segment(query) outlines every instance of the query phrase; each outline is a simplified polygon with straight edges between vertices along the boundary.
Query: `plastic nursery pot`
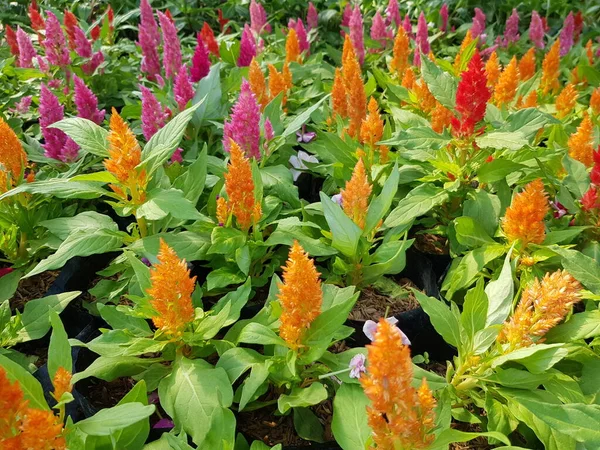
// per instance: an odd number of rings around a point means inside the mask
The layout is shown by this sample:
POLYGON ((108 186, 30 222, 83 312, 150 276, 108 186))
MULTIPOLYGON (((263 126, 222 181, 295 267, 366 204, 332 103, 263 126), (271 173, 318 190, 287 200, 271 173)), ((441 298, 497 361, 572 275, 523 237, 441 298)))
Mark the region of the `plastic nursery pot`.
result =
POLYGON ((294 183, 298 188, 299 198, 307 201, 310 203, 320 202, 319 192, 322 190, 324 179, 316 176, 313 174, 305 172, 299 174, 297 179, 294 183))

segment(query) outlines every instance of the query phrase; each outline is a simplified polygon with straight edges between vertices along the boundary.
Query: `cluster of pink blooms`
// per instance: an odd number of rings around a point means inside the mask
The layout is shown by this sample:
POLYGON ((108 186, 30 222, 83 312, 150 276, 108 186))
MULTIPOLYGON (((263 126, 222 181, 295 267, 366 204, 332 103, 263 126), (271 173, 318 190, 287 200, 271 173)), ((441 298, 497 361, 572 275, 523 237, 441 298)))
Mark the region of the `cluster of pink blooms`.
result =
POLYGON ((308 39, 307 32, 301 17, 296 20, 291 18, 288 22, 288 28, 295 30, 297 35, 300 49, 301 52, 305 52, 307 56, 310 54, 310 45, 308 39))
POLYGON ((33 66, 32 60, 37 57, 37 53, 29 36, 26 32, 22 30, 20 26, 17 29, 16 37, 18 45, 19 51, 19 66, 23 68, 32 68, 33 66))
POLYGON ((306 20, 308 29, 309 31, 318 27, 318 13, 316 8, 312 2, 309 2, 309 6, 308 8, 306 20))
POLYGON ((229 151, 231 138, 235 141, 245 153, 247 157, 253 157, 257 159, 261 157, 259 146, 260 146, 260 108, 248 81, 243 79, 239 96, 237 101, 233 107, 231 115, 229 120, 225 122, 223 134, 223 144, 226 151, 229 151))
POLYGON ((422 11, 419 16, 417 28, 416 39, 416 44, 419 51, 416 51, 414 55, 414 63, 416 66, 420 66, 421 60, 421 53, 426 56, 430 51, 430 45, 428 39, 428 33, 427 24, 424 13, 422 11))
POLYGON ((98 99, 91 90, 87 87, 82 79, 75 75, 73 76, 74 86, 74 102, 76 106, 79 117, 87 119, 94 122, 99 125, 104 120, 105 110, 98 110, 98 99))
POLYGON ((389 0, 388 5, 386 9, 387 24, 389 25, 394 24, 396 28, 400 27, 402 21, 399 9, 398 0, 389 0))
POLYGON ((503 45, 507 46, 512 43, 516 42, 520 39, 519 28, 519 16, 515 8, 513 8, 512 12, 507 20, 504 34, 503 45))
POLYGON ((485 30, 486 26, 485 24, 486 20, 486 16, 480 8, 475 8, 475 15, 473 19, 473 24, 471 28, 471 34, 473 39, 477 38, 481 36, 484 38, 486 36, 482 36, 485 30))
POLYGON ((61 105, 58 99, 48 88, 43 82, 41 88, 39 110, 39 122, 45 142, 42 147, 44 148, 46 157, 56 159, 65 162, 69 162, 77 159, 79 146, 61 130, 49 126, 64 118, 64 106, 61 105))
POLYGON ((575 24, 574 17, 571 11, 564 22, 563 27, 561 31, 559 36, 560 42, 560 56, 562 57, 568 54, 568 53, 574 44, 574 40, 575 24))
POLYGON ((139 85, 142 95, 142 112, 141 116, 142 122, 142 131, 146 140, 150 140, 153 135, 165 125, 170 113, 166 110, 165 110, 150 89, 142 85, 139 85))
POLYGON ((251 29, 257 36, 264 33, 271 33, 271 25, 267 21, 267 15, 265 10, 263 6, 255 0, 251 0, 249 11, 250 15, 251 29))
POLYGON ((356 5, 353 10, 349 20, 349 32, 351 40, 357 56, 361 65, 364 63, 365 53, 364 39, 363 30, 363 18, 360 9, 359 5, 356 5))
POLYGON ((192 99, 194 95, 194 90, 190 78, 188 74, 188 70, 186 66, 182 65, 179 70, 175 78, 174 87, 174 95, 180 111, 184 110, 188 102, 192 99))
POLYGON ((47 12, 46 27, 46 33, 45 38, 42 44, 44 46, 46 58, 50 64, 60 67, 64 69, 70 65, 71 61, 68 47, 59 21, 55 15, 49 11, 47 12))
POLYGON ((202 39, 199 34, 197 38, 197 43, 192 60, 192 65, 190 70, 191 80, 193 82, 197 82, 209 74, 210 70, 210 59, 208 50, 202 39))
POLYGON ((388 43, 393 40, 393 31, 388 28, 382 16, 378 10, 373 18, 370 34, 371 39, 378 42, 382 48, 387 47, 388 43))
POLYGON ((149 80, 154 81, 161 71, 158 49, 160 44, 161 39, 159 29, 154 17, 152 8, 147 0, 141 0, 140 7, 140 21, 138 31, 138 44, 142 52, 142 58, 141 69, 146 75, 149 80))
POLYGON ((177 30, 172 19, 161 12, 157 12, 163 36, 163 64, 165 71, 165 75, 167 79, 173 79, 180 69, 182 62, 181 48, 179 39, 177 35, 177 30))
POLYGON ((544 49, 545 45, 544 40, 545 31, 543 22, 537 11, 534 10, 532 13, 530 25, 529 30, 529 38, 535 46, 539 49, 544 49))
POLYGON ((441 20, 440 29, 441 31, 446 32, 447 31, 449 15, 448 5, 445 2, 442 7, 440 9, 440 16, 441 20))
POLYGON ((257 52, 255 39, 252 31, 250 27, 246 24, 242 33, 240 45, 240 53, 236 64, 240 67, 245 67, 249 66, 252 60, 256 56, 257 52))

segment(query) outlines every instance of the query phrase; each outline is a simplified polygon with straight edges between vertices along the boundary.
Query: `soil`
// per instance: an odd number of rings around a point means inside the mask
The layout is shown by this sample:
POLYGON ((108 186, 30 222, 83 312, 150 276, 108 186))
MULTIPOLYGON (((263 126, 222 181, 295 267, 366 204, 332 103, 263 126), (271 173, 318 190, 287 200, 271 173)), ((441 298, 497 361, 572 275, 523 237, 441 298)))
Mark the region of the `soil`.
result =
POLYGON ((425 254, 442 255, 447 255, 449 252, 448 241, 445 237, 437 235, 422 233, 416 233, 414 237, 415 239, 414 247, 418 250, 425 254))
POLYGON ((364 288, 359 298, 349 316, 349 319, 360 321, 372 320, 377 321, 382 317, 386 316, 391 316, 418 308, 419 304, 410 290, 410 288, 417 288, 410 280, 404 278, 399 281, 400 286, 406 290, 406 296, 400 298, 391 297, 371 287, 364 288))
POLYGON ((119 378, 111 382, 100 380, 93 377, 90 377, 77 384, 77 389, 92 405, 95 409, 109 408, 114 406, 132 389, 135 384, 134 380, 128 377, 119 378))
MULTIPOLYGON (((495 447, 489 444, 486 437, 478 437, 472 440, 462 443, 454 443, 450 444, 449 450, 487 450, 492 449, 495 447)), ((453 428, 461 431, 470 432, 481 432, 480 426, 476 424, 460 423, 453 423, 453 428)))
POLYGON ((44 297, 49 288, 59 275, 60 271, 47 271, 38 275, 20 280, 17 290, 10 301, 11 308, 14 310, 21 310, 28 301, 34 299, 38 299, 44 297))

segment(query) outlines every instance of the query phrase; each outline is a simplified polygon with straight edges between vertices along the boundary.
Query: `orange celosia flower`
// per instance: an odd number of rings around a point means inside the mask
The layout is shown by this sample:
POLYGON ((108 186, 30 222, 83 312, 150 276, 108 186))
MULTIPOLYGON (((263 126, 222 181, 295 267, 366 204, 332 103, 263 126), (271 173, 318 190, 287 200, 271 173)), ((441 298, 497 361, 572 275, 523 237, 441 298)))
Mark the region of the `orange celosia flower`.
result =
POLYGON ((20 181, 27 159, 26 154, 17 136, 9 125, 0 117, 0 193, 5 192, 8 187, 9 174, 10 175, 11 187, 20 181))
POLYGON ((347 118, 347 97, 342 71, 340 68, 336 68, 332 90, 331 96, 332 100, 332 108, 334 112, 338 114, 343 118, 347 118))
POLYGON ((301 63, 302 61, 299 41, 295 28, 290 28, 287 35, 286 44, 286 63, 293 62, 297 62, 301 63))
POLYGON ((573 83, 568 83, 558 96, 557 96, 555 104, 558 118, 563 118, 571 112, 575 106, 577 101, 577 92, 575 88, 573 83))
POLYGON ((271 100, 278 96, 282 92, 284 93, 282 102, 282 106, 285 106, 287 99, 287 93, 291 88, 292 84, 291 79, 291 74, 288 67, 287 63, 285 63, 282 72, 277 71, 277 70, 274 66, 270 64, 268 65, 269 75, 269 88, 271 100))
POLYGON ((504 324, 498 337, 498 342, 502 344, 509 344, 508 351, 530 346, 543 341, 543 336, 552 328, 561 322, 571 309, 573 305, 581 300, 581 284, 565 271, 559 270, 551 274, 547 273, 540 283, 537 278, 524 289, 521 299, 512 317, 504 324))
POLYGON ((369 144, 372 148, 382 138, 384 129, 384 123, 380 116, 377 101, 372 97, 371 97, 368 104, 368 110, 369 112, 366 118, 362 123, 360 133, 361 142, 366 145, 369 144))
POLYGON ((516 92, 519 81, 519 77, 516 56, 513 57, 500 76, 494 91, 494 98, 495 102, 499 107, 513 100, 516 92))
POLYGON ((216 216, 220 226, 224 226, 227 224, 229 217, 229 207, 225 198, 223 197, 218 197, 216 204, 216 216))
POLYGON ((435 107, 431 113, 431 125, 433 130, 438 133, 442 133, 444 129, 450 127, 453 114, 451 111, 444 107, 441 103, 437 102, 435 107))
POLYGON ((519 108, 526 108, 537 107, 538 105, 538 93, 536 90, 532 90, 522 102, 518 107, 519 108))
POLYGON ((413 69, 409 66, 405 71, 402 80, 401 85, 407 89, 413 89, 416 79, 413 69))
POLYGON ((458 52, 456 56, 454 61, 453 66, 456 72, 459 73, 463 70, 460 69, 468 64, 468 61, 462 61, 463 57, 463 54, 466 49, 473 41, 472 35, 470 30, 468 30, 461 44, 458 52))
POLYGON ((69 370, 62 367, 59 367, 54 376, 52 381, 54 389, 53 395, 54 399, 58 402, 64 393, 71 392, 72 390, 72 385, 71 383, 72 375, 69 370))
POLYGON ((545 228, 543 220, 549 210, 547 194, 544 190, 544 186, 540 178, 527 184, 522 192, 515 195, 510 206, 507 209, 502 224, 503 230, 510 244, 519 239, 524 249, 529 243, 540 244, 544 241, 545 235, 545 228))
POLYGON ((594 64, 594 55, 592 45, 593 47, 592 39, 588 40, 585 47, 586 53, 586 55, 588 59, 589 64, 592 65, 594 64))
POLYGON ((62 435, 63 427, 58 418, 50 411, 28 408, 25 416, 20 427, 21 433, 17 436, 22 449, 51 450, 62 450, 67 448, 65 439, 62 435))
POLYGON ((355 167, 351 178, 346 184, 345 188, 340 191, 342 198, 342 203, 344 211, 360 228, 364 228, 368 207, 368 203, 372 188, 368 181, 363 160, 360 158, 355 167))
POLYGON ((269 97, 267 91, 265 78, 263 73, 258 63, 254 57, 249 67, 249 72, 248 76, 250 87, 262 109, 267 105, 269 101, 269 97))
POLYGON ((190 277, 190 271, 185 260, 180 260, 174 250, 161 239, 158 256, 158 263, 154 265, 150 272, 151 287, 146 292, 151 298, 150 303, 157 313, 152 319, 155 326, 174 340, 180 339, 186 326, 194 319, 194 310, 191 297, 194 290, 196 277, 190 277))
POLYGON ((490 56, 487 62, 486 61, 485 69, 487 77, 487 86, 491 89, 493 89, 497 82, 499 78, 501 73, 501 69, 500 65, 496 51, 494 51, 490 56))
POLYGON ((307 254, 298 242, 294 241, 289 253, 288 259, 283 269, 283 283, 279 284, 279 291, 278 298, 282 308, 280 319, 279 333, 291 349, 297 349, 302 346, 302 339, 305 332, 319 315, 321 311, 322 297, 321 282, 313 260, 309 258, 307 254))
POLYGON ((545 56, 542 65, 542 76, 540 84, 544 95, 558 90, 560 86, 559 80, 560 58, 560 39, 557 39, 545 56))
POLYGON ((393 50, 393 57, 390 64, 390 71, 394 74, 396 74, 399 80, 402 80, 405 70, 409 67, 410 44, 410 39, 403 28, 404 27, 399 27, 394 43, 393 50))
POLYGON ((372 344, 367 346, 368 352, 368 365, 366 374, 359 379, 364 390, 371 403, 367 408, 368 423, 373 433, 373 440, 378 449, 386 450, 403 449, 418 449, 427 448, 434 439, 433 431, 435 418, 434 410, 436 403, 425 379, 418 390, 412 387, 413 371, 409 347, 402 344, 402 337, 399 329, 382 318, 379 323, 372 344))
POLYGON ((230 153, 230 161, 228 165, 228 170, 225 174, 225 190, 227 194, 227 201, 228 209, 234 216, 239 226, 243 231, 247 231, 253 223, 257 222, 256 218, 254 190, 255 189, 250 162, 245 156, 238 144, 231 140, 230 153))
POLYGON ((342 65, 344 66, 345 63, 347 59, 355 59, 356 57, 356 53, 351 41, 350 37, 347 33, 346 35, 343 46, 342 57, 342 65))
POLYGON ((104 164, 107 170, 115 176, 122 186, 110 185, 115 192, 127 201, 128 195, 127 191, 128 189, 134 203, 140 204, 145 201, 145 190, 147 182, 145 171, 135 168, 141 163, 141 149, 133 133, 127 124, 121 117, 113 107, 110 122, 110 131, 107 138, 109 145, 109 158, 104 160, 104 164))
POLYGON ((366 116, 367 104, 365 89, 361 73, 361 68, 352 45, 350 38, 346 35, 343 55, 343 69, 344 83, 347 95, 347 110, 350 121, 348 129, 348 133, 351 137, 355 137, 359 133, 362 122, 366 116))
POLYGON ((414 91, 418 101, 419 107, 424 113, 428 114, 435 108, 437 101, 430 91, 424 79, 421 78, 413 84, 413 91, 414 91))
POLYGON ((568 142, 568 146, 569 156, 579 161, 588 167, 592 166, 594 162, 594 147, 593 124, 588 114, 584 113, 582 121, 575 133, 570 136, 568 142))
POLYGON ((18 419, 27 406, 28 402, 24 400, 24 396, 19 384, 16 379, 12 384, 8 378, 5 370, 0 365, 0 444, 3 438, 7 438, 12 436, 13 431, 17 424, 18 419))
POLYGON ((535 74, 536 70, 536 66, 535 47, 531 47, 527 52, 521 59, 519 62, 519 74, 521 81, 525 81, 531 78, 535 74))
POLYGON ((598 115, 599 113, 600 115, 600 88, 596 88, 592 93, 590 100, 590 106, 594 114, 598 115))

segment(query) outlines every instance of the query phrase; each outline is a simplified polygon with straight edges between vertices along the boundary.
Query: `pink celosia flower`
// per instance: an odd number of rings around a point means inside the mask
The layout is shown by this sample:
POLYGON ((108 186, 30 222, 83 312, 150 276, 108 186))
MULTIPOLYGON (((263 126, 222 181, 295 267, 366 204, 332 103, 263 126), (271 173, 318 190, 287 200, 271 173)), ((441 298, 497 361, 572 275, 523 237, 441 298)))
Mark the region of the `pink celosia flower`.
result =
POLYGON ((79 26, 75 26, 73 30, 74 36, 75 50, 78 55, 83 58, 88 58, 92 57, 92 46, 90 42, 83 31, 79 26))
POLYGON ((354 48, 357 56, 361 65, 363 64, 365 55, 364 41, 363 28, 363 20, 362 15, 360 11, 360 7, 356 5, 353 11, 349 22, 350 38, 354 48))
POLYGON ((430 51, 430 45, 428 39, 428 33, 427 24, 424 13, 421 12, 418 19, 416 38, 417 49, 421 51, 415 51, 414 58, 414 62, 413 62, 416 66, 420 66, 420 59, 421 53, 426 56, 430 51))
POLYGON ((309 2, 309 6, 308 8, 306 20, 308 29, 309 31, 318 27, 318 13, 316 8, 312 2, 309 2))
POLYGON ((251 0, 249 10, 250 14, 251 28, 253 32, 257 35, 267 32, 267 33, 271 31, 271 27, 267 22, 267 17, 266 12, 263 6, 255 0, 251 0))
POLYGON ((271 141, 274 137, 274 132, 272 124, 269 118, 266 118, 264 122, 264 137, 266 141, 271 141))
POLYGON ((343 12, 341 24, 342 29, 340 32, 342 36, 345 36, 345 30, 342 28, 349 28, 350 21, 353 11, 351 3, 347 3, 343 12))
POLYGON ((36 58, 37 64, 39 68, 41 71, 46 73, 49 71, 49 67, 47 62, 46 59, 38 55, 36 58))
POLYGON ((25 114, 29 110, 32 100, 32 96, 24 96, 19 102, 15 103, 14 108, 12 111, 21 114, 25 114))
POLYGON ((45 33, 45 38, 42 45, 44 46, 47 60, 51 64, 65 69, 71 62, 68 48, 65 37, 62 30, 61 25, 57 18, 51 11, 47 11, 47 16, 45 33))
POLYGON ((141 70, 146 73, 149 80, 154 81, 161 70, 160 62, 158 52, 158 48, 160 44, 160 35, 157 24, 154 18, 153 11, 148 0, 142 0, 140 4, 140 21, 138 29, 138 44, 142 52, 142 57, 141 70))
POLYGON ((485 26, 486 16, 480 8, 475 8, 475 14, 473 20, 473 24, 471 28, 471 34, 473 38, 477 38, 483 34, 485 30, 485 26))
POLYGON ((512 13, 507 20, 505 29, 503 45, 507 46, 511 43, 516 42, 520 39, 519 28, 519 16, 516 10, 513 7, 512 13))
POLYGON ((196 48, 192 60, 192 66, 190 70, 191 77, 190 78, 192 82, 197 82, 206 76, 207 76, 210 71, 210 63, 209 54, 207 49, 202 39, 198 36, 196 48))
POLYGON ((18 26, 16 34, 16 39, 18 44, 19 52, 19 66, 23 68, 32 68, 33 66, 32 61, 37 55, 36 51, 28 34, 22 30, 20 26, 18 26))
POLYGON ((559 36, 560 42, 560 56, 562 57, 568 54, 574 43, 574 32, 575 26, 573 13, 571 11, 564 22, 563 27, 561 31, 559 36))
POLYGON ((412 38, 412 26, 410 18, 408 14, 408 12, 405 16, 403 23, 403 27, 406 33, 409 38, 412 38))
POLYGON ((441 7, 440 11, 440 15, 441 21, 440 30, 444 32, 447 30, 449 13, 448 12, 448 6, 445 2, 441 7))
POLYGON ((165 14, 158 12, 159 21, 163 36, 163 65, 165 69, 165 75, 168 79, 172 79, 177 74, 182 63, 182 58, 179 38, 177 36, 177 30, 173 21, 165 14))
POLYGON ((543 21, 535 9, 532 13, 530 25, 529 30, 529 37, 532 42, 536 47, 543 50, 545 46, 544 41, 544 36, 545 32, 544 30, 543 21))
POLYGON ((246 157, 253 157, 257 159, 261 157, 259 148, 260 134, 260 108, 252 91, 249 82, 245 79, 243 79, 239 96, 237 101, 232 110, 230 120, 225 122, 224 127, 224 131, 223 144, 226 151, 229 151, 230 145, 230 139, 233 139, 245 153, 246 157))
POLYGON ((487 58, 488 57, 495 51, 499 48, 499 44, 497 43, 493 45, 484 49, 480 52, 480 56, 483 58, 487 58))
POLYGON ((92 55, 91 60, 81 66, 83 71, 86 75, 90 75, 94 73, 99 66, 104 62, 104 57, 101 49, 92 55))
POLYGON ((372 22, 372 26, 370 32, 370 36, 372 40, 379 42, 381 48, 385 48, 390 40, 393 39, 393 35, 391 31, 387 29, 386 25, 379 11, 377 11, 374 17, 372 22))
POLYGON ((159 30, 158 25, 155 20, 153 10, 148 0, 141 0, 140 5, 140 28, 143 28, 150 42, 151 42, 158 46, 161 39, 159 30))
POLYGON ((154 95, 151 90, 140 84, 140 88, 142 93, 142 112, 141 116, 142 122, 142 129, 144 136, 147 141, 160 129, 164 126, 168 115, 154 95))
POLYGON ((301 52, 305 52, 307 56, 310 54, 310 45, 308 39, 306 30, 303 22, 299 17, 297 21, 293 21, 291 18, 288 24, 288 28, 294 28, 296 32, 298 38, 300 50, 301 52), (290 23, 293 23, 293 26, 290 27, 290 23))
POLYGON ((92 121, 99 125, 104 120, 105 110, 98 110, 98 99, 91 90, 87 87, 82 79, 75 75, 73 76, 74 84, 74 102, 77 108, 78 116, 92 121))
POLYGON ((45 156, 51 158, 67 162, 74 160, 77 156, 78 152, 78 145, 62 131, 56 128, 48 127, 64 118, 64 106, 61 105, 58 99, 48 88, 44 83, 42 83, 40 95, 39 114, 40 117, 39 122, 45 142, 42 147, 45 149, 45 156))
POLYGON ((172 163, 179 162, 177 163, 181 163, 183 162, 183 158, 182 156, 183 150, 182 148, 178 148, 173 154, 171 157, 170 162, 172 163))
POLYGON ((256 46, 253 34, 248 24, 246 24, 243 31, 241 39, 240 48, 240 52, 237 63, 238 67, 245 67, 249 66, 252 60, 256 55, 256 46))
POLYGON ((188 102, 193 98, 194 94, 194 90, 189 79, 187 67, 183 64, 175 78, 174 87, 174 95, 180 111, 184 110, 188 102))
POLYGON ((399 9, 398 0, 389 0, 388 5, 386 9, 386 21, 388 25, 393 23, 398 28, 401 24, 401 17, 399 9))

